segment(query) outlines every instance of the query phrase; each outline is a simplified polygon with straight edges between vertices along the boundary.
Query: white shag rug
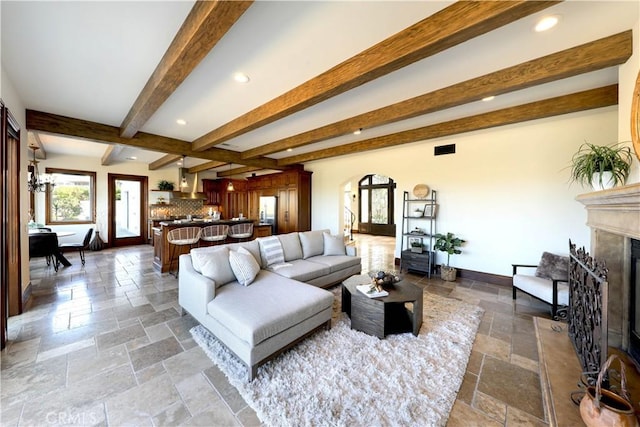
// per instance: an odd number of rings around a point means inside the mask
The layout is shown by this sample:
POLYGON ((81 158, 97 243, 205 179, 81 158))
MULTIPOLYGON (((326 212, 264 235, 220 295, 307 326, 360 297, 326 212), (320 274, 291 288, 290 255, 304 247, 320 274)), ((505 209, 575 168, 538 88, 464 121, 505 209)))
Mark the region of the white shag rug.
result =
MULTIPOLYGON (((226 375, 264 424, 275 426, 445 426, 461 384, 483 310, 468 303, 424 292, 423 323, 418 338, 410 333, 391 335, 382 340, 350 328, 350 319, 343 313, 335 313, 334 324, 331 330, 318 332, 275 359, 260 367, 256 378, 250 383, 247 379, 247 368, 200 324, 190 330, 194 339, 212 360, 226 375)), ((339 301, 333 308, 340 310, 339 301)))

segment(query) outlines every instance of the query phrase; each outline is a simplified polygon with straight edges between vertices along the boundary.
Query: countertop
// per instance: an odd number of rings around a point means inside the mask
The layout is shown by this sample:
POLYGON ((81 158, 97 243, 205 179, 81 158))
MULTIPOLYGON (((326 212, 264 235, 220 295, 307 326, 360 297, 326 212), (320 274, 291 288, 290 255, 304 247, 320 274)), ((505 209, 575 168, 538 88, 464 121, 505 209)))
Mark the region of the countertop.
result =
POLYGON ((187 226, 204 226, 220 224, 226 224, 228 225, 242 223, 255 223, 257 221, 246 218, 242 219, 230 220, 211 220, 197 219, 189 221, 185 219, 179 220, 168 220, 160 221, 159 225, 167 227, 173 227, 178 226, 182 227, 187 226))

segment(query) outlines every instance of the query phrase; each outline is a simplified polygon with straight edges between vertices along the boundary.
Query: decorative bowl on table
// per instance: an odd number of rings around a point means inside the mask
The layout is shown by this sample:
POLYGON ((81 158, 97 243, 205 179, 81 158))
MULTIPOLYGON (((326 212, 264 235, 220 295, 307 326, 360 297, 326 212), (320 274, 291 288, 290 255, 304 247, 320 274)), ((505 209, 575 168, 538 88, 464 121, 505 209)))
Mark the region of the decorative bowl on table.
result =
POLYGON ((389 290, 394 288, 394 284, 402 280, 402 278, 397 272, 393 271, 372 271, 368 273, 368 274, 371 279, 372 286, 376 286, 380 291, 382 289, 389 290))

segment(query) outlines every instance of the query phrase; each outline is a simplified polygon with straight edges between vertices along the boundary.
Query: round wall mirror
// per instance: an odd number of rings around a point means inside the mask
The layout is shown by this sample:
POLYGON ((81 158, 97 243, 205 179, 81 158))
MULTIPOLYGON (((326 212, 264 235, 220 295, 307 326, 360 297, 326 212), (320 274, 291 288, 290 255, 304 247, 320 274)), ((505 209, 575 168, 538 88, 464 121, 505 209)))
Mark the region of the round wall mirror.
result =
POLYGON ((631 114, 631 132, 633 145, 635 153, 640 161, 640 71, 636 80, 634 92, 632 101, 631 114))

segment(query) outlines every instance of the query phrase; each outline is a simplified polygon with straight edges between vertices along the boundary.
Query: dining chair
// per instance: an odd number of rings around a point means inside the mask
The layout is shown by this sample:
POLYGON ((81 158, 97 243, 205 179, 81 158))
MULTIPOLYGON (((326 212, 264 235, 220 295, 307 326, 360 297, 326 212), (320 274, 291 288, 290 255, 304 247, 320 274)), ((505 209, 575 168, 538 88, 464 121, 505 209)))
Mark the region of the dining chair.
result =
POLYGON ((58 241, 56 233, 50 232, 42 232, 29 235, 29 258, 45 257, 47 261, 47 265, 49 266, 53 264, 54 269, 57 273, 60 262, 56 256, 59 250, 58 247, 58 241))
POLYGON ((85 263, 85 251, 89 246, 93 232, 93 228, 89 228, 82 242, 80 243, 64 243, 59 245, 59 249, 62 250, 69 249, 73 249, 78 250, 79 254, 80 254, 81 262, 84 267, 85 263))

